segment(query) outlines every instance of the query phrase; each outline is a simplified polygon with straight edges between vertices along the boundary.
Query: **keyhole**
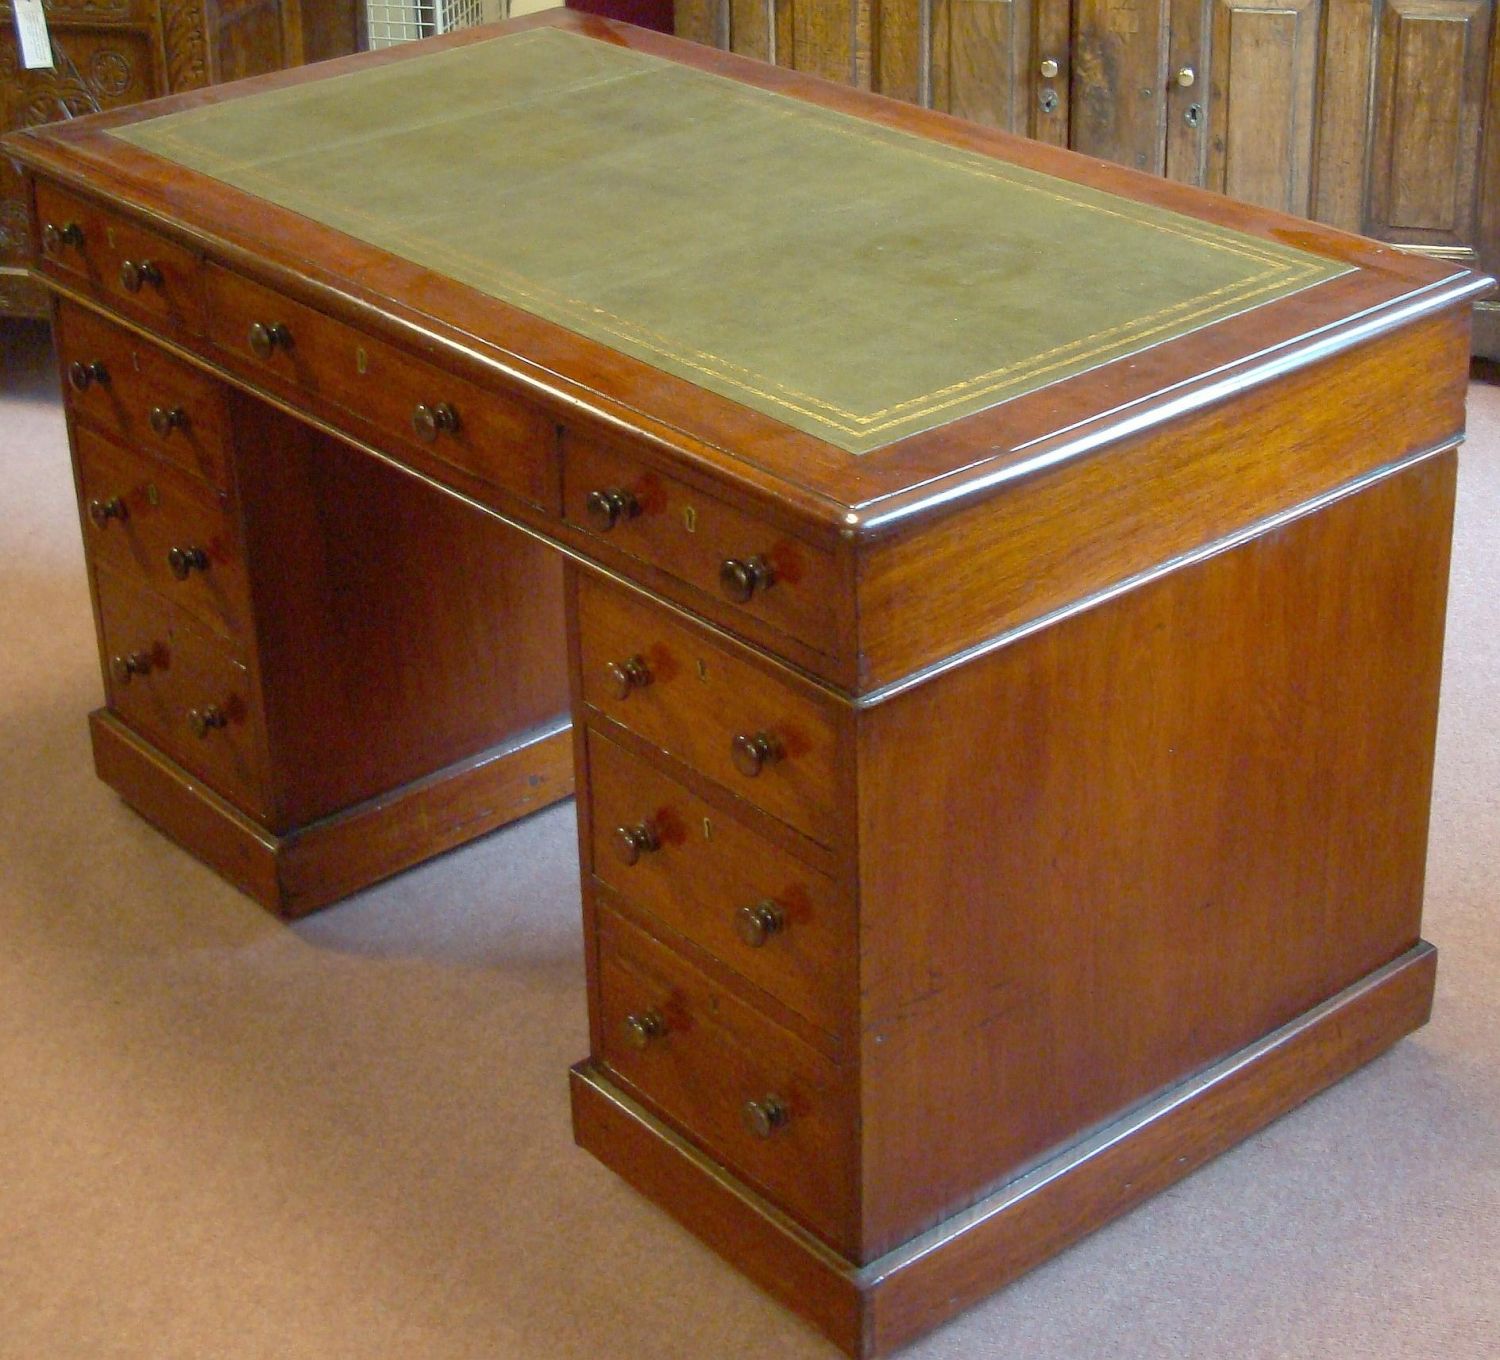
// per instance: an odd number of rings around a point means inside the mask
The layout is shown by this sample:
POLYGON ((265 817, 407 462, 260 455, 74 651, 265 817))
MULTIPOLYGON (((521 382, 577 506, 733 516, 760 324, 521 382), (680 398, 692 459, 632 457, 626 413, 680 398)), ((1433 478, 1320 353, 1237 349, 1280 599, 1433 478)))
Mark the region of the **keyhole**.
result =
POLYGON ((1184 113, 1185 122, 1192 128, 1198 128, 1203 120, 1203 108, 1201 104, 1194 103, 1188 106, 1184 113))
POLYGON ((1045 87, 1040 94, 1040 107, 1044 114, 1051 114, 1055 112, 1059 104, 1059 98, 1057 92, 1052 87, 1045 87))

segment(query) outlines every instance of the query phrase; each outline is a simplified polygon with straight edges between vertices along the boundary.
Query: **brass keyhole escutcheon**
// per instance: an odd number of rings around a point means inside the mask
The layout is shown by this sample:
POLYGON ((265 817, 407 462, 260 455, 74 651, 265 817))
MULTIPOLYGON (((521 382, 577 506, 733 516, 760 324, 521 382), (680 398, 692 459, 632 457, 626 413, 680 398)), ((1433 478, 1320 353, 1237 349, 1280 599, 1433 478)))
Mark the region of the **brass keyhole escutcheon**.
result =
POLYGON ((640 514, 639 502, 633 493, 623 488, 614 487, 592 491, 586 497, 585 510, 591 525, 600 532, 609 532, 621 521, 634 518, 640 514))
POLYGON ((681 518, 685 531, 690 534, 696 533, 697 525, 697 511, 692 505, 684 505, 681 511, 681 518))
POLYGON ((252 354, 263 360, 269 360, 278 349, 285 351, 290 349, 292 344, 291 333, 283 323, 266 323, 256 322, 249 327, 247 342, 252 354))
POLYGON ((758 777, 765 766, 780 761, 784 755, 784 749, 779 739, 772 733, 763 731, 752 734, 739 733, 731 741, 731 757, 735 768, 743 775, 750 778, 758 777))
POLYGON ((652 674, 644 658, 638 654, 622 661, 610 661, 605 668, 611 694, 618 700, 626 700, 634 690, 643 688, 652 682, 652 674))
POLYGON ((616 828, 612 837, 612 845, 617 859, 627 867, 636 865, 643 855, 655 852, 660 849, 660 840, 654 827, 648 820, 632 825, 623 825, 616 828))
POLYGON ((203 548, 196 546, 182 547, 174 546, 167 552, 167 563, 172 574, 178 580, 186 580, 192 571, 207 572, 209 565, 209 559, 203 548))
POLYGON ((102 530, 106 528, 111 520, 119 520, 123 522, 127 516, 126 504, 120 496, 114 496, 104 499, 94 499, 89 502, 88 511, 90 518, 96 527, 102 530))
POLYGON ((460 422, 455 408, 447 402, 438 402, 431 405, 420 404, 415 407, 411 421, 414 432, 425 443, 434 443, 439 434, 456 432, 460 422))
POLYGON ((652 1009, 643 1012, 627 1014, 622 1023, 623 1036, 627 1045, 639 1051, 645 1050, 653 1040, 664 1036, 667 1032, 667 1026, 664 1018, 658 1010, 652 1009))
POLYGON ((788 1124, 790 1116, 785 1104, 779 1097, 772 1093, 761 1098, 747 1101, 742 1108, 742 1118, 747 1131, 757 1138, 767 1139, 788 1124))
POLYGON ((763 947, 770 937, 786 930, 786 920, 784 910, 774 900, 766 899, 757 903, 739 908, 735 915, 734 921, 736 932, 742 942, 752 948, 763 947))
POLYGON ((719 580, 722 593, 731 600, 738 603, 747 603, 757 593, 769 589, 775 582, 775 573, 763 556, 757 555, 743 559, 733 558, 723 560, 720 568, 719 580))

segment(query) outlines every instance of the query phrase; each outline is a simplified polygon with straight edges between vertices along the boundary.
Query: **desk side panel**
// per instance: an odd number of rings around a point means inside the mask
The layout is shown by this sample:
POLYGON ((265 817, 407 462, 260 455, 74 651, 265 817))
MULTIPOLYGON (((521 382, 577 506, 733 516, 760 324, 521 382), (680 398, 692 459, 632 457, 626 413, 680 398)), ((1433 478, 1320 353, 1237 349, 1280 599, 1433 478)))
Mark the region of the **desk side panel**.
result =
MULTIPOLYGON (((858 589, 860 690, 874 689, 1225 537, 1420 450, 1452 439, 1463 431, 1469 334, 1468 308, 1458 308, 1250 390, 1142 436, 1107 438, 1108 427, 1142 412, 1123 411, 1027 451, 1038 460, 1067 438, 1103 437, 1100 448, 1021 478, 972 507, 940 518, 920 513, 865 546, 860 559, 858 589)), ((1054 428, 1066 427, 1061 411, 1054 428)))
POLYGON ((1420 461, 1312 514, 1038 632, 862 714, 859 740, 864 1248, 872 1256, 892 1248, 1136 1104, 1295 1017, 1415 944, 1419 934, 1456 458, 1451 450, 1420 461))

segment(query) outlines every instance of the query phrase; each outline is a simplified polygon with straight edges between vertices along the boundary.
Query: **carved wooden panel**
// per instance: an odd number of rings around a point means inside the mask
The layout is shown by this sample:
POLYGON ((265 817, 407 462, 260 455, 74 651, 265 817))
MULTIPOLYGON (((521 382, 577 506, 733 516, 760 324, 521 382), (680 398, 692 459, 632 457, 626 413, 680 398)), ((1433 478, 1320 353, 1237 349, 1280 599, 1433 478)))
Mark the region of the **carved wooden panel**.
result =
POLYGON ((1071 78, 1070 144, 1077 150, 1159 174, 1165 170, 1167 100, 1164 85, 1167 76, 1170 0, 1075 0, 1071 78))
POLYGON ((283 21, 281 0, 204 0, 208 21, 205 31, 211 36, 206 44, 209 78, 215 83, 225 82, 286 64, 286 46, 283 40, 283 21))
POLYGON ((1484 0, 1388 0, 1381 18, 1376 66, 1376 126, 1371 148, 1371 192, 1368 231, 1393 239, 1435 244, 1462 244, 1473 240, 1477 225, 1476 191, 1482 115, 1489 56, 1491 6, 1484 0))
POLYGON ((1207 182, 1213 189, 1258 205, 1304 215, 1311 211, 1311 173, 1315 140, 1315 117, 1322 7, 1321 0, 1216 0, 1213 12, 1210 92, 1207 112, 1210 141, 1207 182))

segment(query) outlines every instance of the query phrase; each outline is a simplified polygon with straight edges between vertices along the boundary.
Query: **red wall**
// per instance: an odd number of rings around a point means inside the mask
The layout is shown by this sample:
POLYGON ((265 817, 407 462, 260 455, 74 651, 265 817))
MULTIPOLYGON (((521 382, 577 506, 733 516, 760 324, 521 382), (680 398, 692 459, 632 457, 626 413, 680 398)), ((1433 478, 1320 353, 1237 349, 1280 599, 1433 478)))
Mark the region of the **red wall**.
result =
POLYGON ((670 33, 673 25, 673 0, 566 0, 568 7, 617 19, 642 26, 670 33))

